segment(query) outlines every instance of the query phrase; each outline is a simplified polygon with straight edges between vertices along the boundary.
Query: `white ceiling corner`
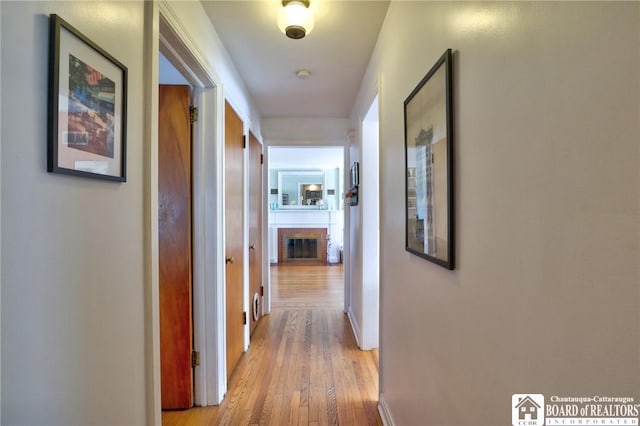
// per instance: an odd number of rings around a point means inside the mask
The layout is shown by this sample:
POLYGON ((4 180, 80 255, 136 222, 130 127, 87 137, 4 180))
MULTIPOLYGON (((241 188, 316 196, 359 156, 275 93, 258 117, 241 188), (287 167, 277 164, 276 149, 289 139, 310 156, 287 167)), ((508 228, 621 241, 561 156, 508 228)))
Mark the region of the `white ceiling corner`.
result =
POLYGON ((289 168, 302 169, 319 169, 343 168, 344 149, 341 147, 321 147, 317 146, 309 147, 270 147, 268 157, 269 169, 285 169, 289 168))
POLYGON ((229 54, 263 118, 283 117, 348 118, 355 100, 362 78, 366 70, 389 4, 388 0, 373 1, 355 0, 310 0, 315 17, 315 28, 303 40, 290 40, 277 28, 277 14, 281 4, 281 0, 256 0, 240 1, 200 0, 229 54), (298 69, 309 69, 312 75, 303 81, 295 75, 298 69))

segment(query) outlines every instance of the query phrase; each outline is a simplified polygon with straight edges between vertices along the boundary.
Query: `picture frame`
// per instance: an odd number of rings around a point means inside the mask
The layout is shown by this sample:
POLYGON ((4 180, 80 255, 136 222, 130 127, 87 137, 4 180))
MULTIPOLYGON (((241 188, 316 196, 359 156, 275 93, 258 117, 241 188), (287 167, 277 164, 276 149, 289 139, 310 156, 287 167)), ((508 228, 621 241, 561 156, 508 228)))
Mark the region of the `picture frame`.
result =
POLYGON ((126 134, 128 68, 93 42, 58 15, 52 13, 50 17, 49 62, 48 126, 47 172, 122 182, 126 182, 126 134))
POLYGON ((405 227, 406 231, 405 246, 407 251, 453 271, 455 266, 454 235, 454 136, 452 58, 452 50, 448 48, 404 101, 405 173, 405 227))

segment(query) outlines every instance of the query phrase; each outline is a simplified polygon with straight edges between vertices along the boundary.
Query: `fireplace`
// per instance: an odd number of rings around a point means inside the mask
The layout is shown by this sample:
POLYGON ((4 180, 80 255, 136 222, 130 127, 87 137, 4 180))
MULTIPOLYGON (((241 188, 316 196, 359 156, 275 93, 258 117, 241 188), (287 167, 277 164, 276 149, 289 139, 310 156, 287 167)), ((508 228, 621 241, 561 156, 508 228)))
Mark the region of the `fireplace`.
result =
POLYGON ((278 263, 307 263, 327 264, 327 232, 326 228, 278 228, 278 263))

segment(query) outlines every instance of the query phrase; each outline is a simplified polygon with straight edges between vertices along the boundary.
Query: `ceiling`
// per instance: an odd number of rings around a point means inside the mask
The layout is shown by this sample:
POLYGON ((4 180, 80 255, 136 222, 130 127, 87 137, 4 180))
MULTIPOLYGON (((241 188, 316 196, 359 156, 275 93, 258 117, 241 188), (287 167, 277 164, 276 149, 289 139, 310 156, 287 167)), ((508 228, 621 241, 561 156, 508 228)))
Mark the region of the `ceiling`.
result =
POLYGON ((247 87, 260 115, 264 118, 287 117, 348 118, 375 44, 389 4, 388 0, 369 1, 359 0, 310 0, 315 19, 314 29, 302 40, 293 40, 286 37, 277 27, 277 15, 281 5, 281 0, 237 0, 233 1, 201 0, 203 6, 247 87), (295 72, 301 69, 308 69, 312 74, 306 79, 299 79, 295 72))
POLYGON ((269 147, 269 157, 268 161, 270 169, 293 168, 302 169, 321 168, 325 169, 334 168, 342 168, 344 151, 342 147, 269 147))

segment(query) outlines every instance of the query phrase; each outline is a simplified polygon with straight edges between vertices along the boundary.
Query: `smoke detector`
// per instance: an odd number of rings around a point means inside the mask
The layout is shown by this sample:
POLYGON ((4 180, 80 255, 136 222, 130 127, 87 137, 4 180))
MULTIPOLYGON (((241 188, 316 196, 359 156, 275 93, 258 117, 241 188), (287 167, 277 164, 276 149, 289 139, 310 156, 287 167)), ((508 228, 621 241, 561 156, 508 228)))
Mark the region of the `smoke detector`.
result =
POLYGON ((297 71, 296 72, 296 76, 300 79, 306 79, 310 77, 311 73, 309 70, 305 69, 301 69, 297 71))

